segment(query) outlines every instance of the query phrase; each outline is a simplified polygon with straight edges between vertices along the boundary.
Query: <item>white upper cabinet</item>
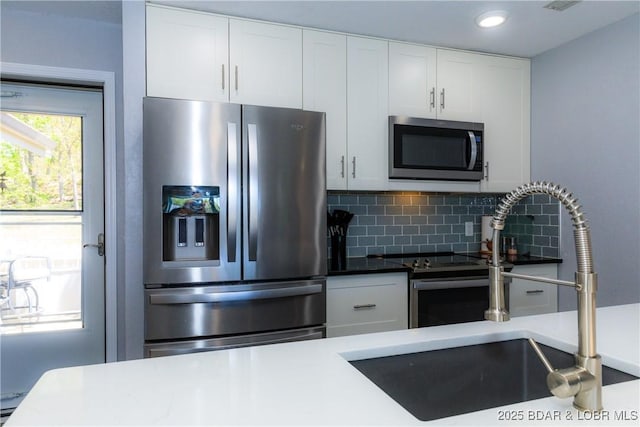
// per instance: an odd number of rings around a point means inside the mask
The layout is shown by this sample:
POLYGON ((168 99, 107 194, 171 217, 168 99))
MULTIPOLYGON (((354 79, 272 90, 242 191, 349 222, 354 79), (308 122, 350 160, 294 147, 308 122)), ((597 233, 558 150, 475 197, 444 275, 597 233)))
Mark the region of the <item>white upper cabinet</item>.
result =
MULTIPOLYGON (((401 43, 389 42, 389 114, 416 117, 484 123, 484 149, 485 177, 480 184, 480 192, 507 192, 530 180, 530 61, 525 59, 509 58, 401 43)), ((411 181, 395 180, 389 183, 389 188, 399 190, 456 191, 456 186, 465 191, 473 185, 435 181, 411 181)))
POLYGON ((152 96, 294 108, 327 112, 327 188, 331 190, 399 190, 485 192, 507 192, 530 180, 530 60, 512 58, 327 32, 297 27, 239 19, 201 12, 148 4, 146 22, 147 95, 152 96), (388 115, 393 115, 484 123, 484 148, 485 178, 479 182, 388 180, 388 115))
POLYGON ((436 62, 437 52, 435 48, 404 43, 389 42, 389 115, 429 118, 436 118, 437 98, 436 75, 436 62))
POLYGON ((423 118, 464 121, 478 121, 482 116, 481 90, 482 86, 480 69, 482 62, 482 55, 397 42, 389 42, 389 114, 423 118))
POLYGON ((438 119, 474 122, 482 122, 482 115, 483 101, 481 94, 483 83, 480 69, 483 55, 478 55, 465 52, 442 49, 437 49, 437 91, 436 95, 437 115, 438 119))
POLYGON ((147 95, 152 96, 285 107, 302 108, 302 29, 293 27, 234 19, 193 11, 187 11, 159 6, 147 5, 146 35, 147 39, 147 95))
POLYGON ((302 108, 302 30, 299 28, 249 21, 230 19, 230 42, 229 61, 231 68, 231 79, 230 102, 296 108, 302 108))
POLYGON ((342 34, 303 29, 303 109, 313 111, 322 111, 326 113, 327 189, 342 190, 347 189, 348 166, 347 161, 347 94, 346 81, 347 75, 346 52, 346 36, 342 34))
POLYGON ((386 190, 388 182, 388 76, 388 41, 347 36, 347 108, 348 174, 348 188, 354 190, 386 190))
POLYGON ((482 98, 484 102, 482 120, 485 126, 484 140, 485 144, 485 179, 480 183, 483 192, 508 192, 525 183, 530 181, 530 60, 523 59, 496 57, 486 55, 482 69, 482 98))
POLYGON ((147 95, 151 96, 213 101, 228 101, 228 31, 229 19, 203 13, 170 9, 147 5, 146 12, 146 29, 147 95))

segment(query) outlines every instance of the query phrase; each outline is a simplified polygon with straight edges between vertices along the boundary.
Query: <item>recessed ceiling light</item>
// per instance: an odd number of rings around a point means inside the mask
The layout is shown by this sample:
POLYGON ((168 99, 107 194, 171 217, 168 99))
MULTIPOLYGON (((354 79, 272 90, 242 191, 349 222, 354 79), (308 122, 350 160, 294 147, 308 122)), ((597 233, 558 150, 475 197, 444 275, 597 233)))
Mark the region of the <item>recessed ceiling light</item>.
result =
POLYGON ((506 11, 491 11, 482 14, 477 17, 475 21, 478 26, 485 28, 489 28, 498 26, 502 24, 507 20, 508 14, 506 11))

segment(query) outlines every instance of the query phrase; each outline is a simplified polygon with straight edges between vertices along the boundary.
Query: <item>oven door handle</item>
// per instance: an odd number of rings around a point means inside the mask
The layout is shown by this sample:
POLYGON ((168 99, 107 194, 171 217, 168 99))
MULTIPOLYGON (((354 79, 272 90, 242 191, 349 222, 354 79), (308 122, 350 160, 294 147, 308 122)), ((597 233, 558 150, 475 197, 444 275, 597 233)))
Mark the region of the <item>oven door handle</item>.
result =
POLYGON ((478 287, 489 286, 489 281, 488 277, 484 277, 480 278, 451 280, 436 280, 432 281, 414 280, 412 282, 413 289, 417 291, 426 290, 461 288, 478 287))
POLYGON ((163 293, 151 293, 149 296, 149 303, 158 305, 163 304, 219 303, 241 301, 279 298, 320 294, 323 290, 323 284, 314 284, 310 285, 296 286, 278 288, 240 291, 220 292, 194 293, 183 293, 179 292, 163 293))

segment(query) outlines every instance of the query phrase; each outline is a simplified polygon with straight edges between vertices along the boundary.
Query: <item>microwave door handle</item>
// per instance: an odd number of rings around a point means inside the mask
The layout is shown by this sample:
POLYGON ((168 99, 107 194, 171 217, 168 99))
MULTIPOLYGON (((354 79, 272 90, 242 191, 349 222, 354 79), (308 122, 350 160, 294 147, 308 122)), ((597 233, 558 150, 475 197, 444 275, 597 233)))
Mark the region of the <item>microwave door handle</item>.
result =
POLYGON ((230 121, 227 125, 227 152, 228 157, 227 172, 227 253, 228 262, 236 262, 237 225, 238 217, 238 201, 239 189, 238 166, 239 157, 238 153, 237 130, 237 124, 230 121))
POLYGON ((477 147, 476 138, 474 132, 470 131, 468 131, 469 141, 471 149, 471 153, 468 165, 467 170, 473 170, 475 166, 477 158, 478 151, 477 147))

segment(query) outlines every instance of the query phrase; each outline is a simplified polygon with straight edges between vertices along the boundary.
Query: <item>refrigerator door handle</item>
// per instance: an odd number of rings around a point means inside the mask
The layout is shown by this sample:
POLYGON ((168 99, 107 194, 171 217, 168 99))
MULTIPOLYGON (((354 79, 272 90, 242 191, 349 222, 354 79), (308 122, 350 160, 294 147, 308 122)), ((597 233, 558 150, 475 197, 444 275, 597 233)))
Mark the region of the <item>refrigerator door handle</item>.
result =
POLYGON ((257 261, 258 232, 258 215, 259 199, 258 176, 258 150, 257 145, 258 143, 257 128, 256 124, 248 124, 248 162, 249 168, 248 196, 249 200, 248 207, 248 257, 249 261, 257 261))
POLYGON ((228 292, 184 293, 178 291, 171 293, 149 293, 149 304, 154 305, 208 303, 243 302, 253 300, 259 300, 314 295, 322 293, 324 284, 318 283, 310 285, 291 286, 281 288, 238 291, 228 292))
POLYGON ((238 164, 238 156, 237 127, 236 123, 229 122, 227 125, 227 149, 228 153, 227 178, 227 252, 228 262, 236 262, 237 225, 238 217, 238 197, 239 193, 238 164))

